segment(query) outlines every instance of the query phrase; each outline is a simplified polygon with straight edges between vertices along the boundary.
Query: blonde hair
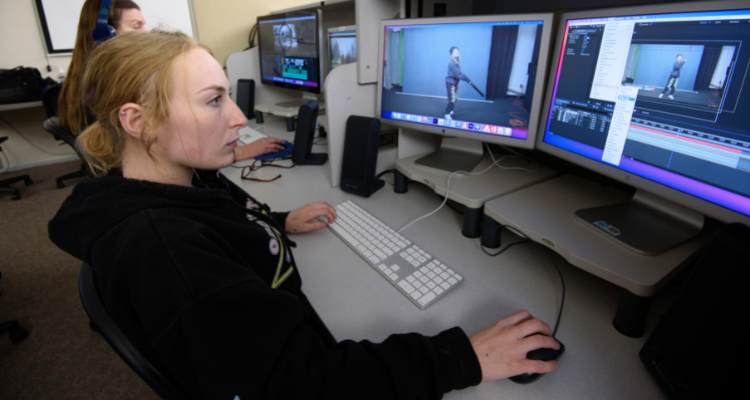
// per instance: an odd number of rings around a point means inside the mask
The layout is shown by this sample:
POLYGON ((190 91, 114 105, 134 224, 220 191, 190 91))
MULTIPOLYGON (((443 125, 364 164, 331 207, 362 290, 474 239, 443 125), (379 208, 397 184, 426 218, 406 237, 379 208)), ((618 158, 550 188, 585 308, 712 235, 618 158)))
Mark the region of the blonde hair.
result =
POLYGON ((77 149, 84 157, 95 175, 104 175, 111 169, 122 166, 122 150, 129 135, 124 131, 119 118, 119 108, 128 102, 143 105, 145 124, 149 131, 141 133, 141 141, 149 156, 153 158, 150 149, 156 138, 158 127, 169 115, 172 74, 175 58, 197 47, 211 53, 209 49, 181 32, 153 31, 149 33, 141 32, 130 32, 111 39, 101 45, 93 52, 85 70, 82 91, 85 95, 84 102, 99 120, 87 128, 77 137, 77 149))

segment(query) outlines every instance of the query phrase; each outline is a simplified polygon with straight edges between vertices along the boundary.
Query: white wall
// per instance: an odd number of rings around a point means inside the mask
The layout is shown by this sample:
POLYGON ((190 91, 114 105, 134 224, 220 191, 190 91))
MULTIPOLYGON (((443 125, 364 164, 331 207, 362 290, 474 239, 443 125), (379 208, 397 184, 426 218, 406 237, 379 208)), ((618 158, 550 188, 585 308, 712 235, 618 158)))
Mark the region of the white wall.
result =
POLYGON ((528 75, 528 66, 532 59, 536 35, 537 27, 542 25, 519 25, 519 29, 512 68, 508 86, 509 90, 507 95, 515 95, 518 93, 524 93, 527 87, 528 75))
POLYGON ((49 58, 52 72, 47 72, 46 68, 47 64, 45 45, 40 31, 34 6, 34 0, 0 0, 0 69, 6 69, 18 66, 36 67, 41 72, 43 77, 49 76, 56 80, 58 75, 58 67, 62 67, 66 72, 71 59, 70 56, 57 56, 49 58))

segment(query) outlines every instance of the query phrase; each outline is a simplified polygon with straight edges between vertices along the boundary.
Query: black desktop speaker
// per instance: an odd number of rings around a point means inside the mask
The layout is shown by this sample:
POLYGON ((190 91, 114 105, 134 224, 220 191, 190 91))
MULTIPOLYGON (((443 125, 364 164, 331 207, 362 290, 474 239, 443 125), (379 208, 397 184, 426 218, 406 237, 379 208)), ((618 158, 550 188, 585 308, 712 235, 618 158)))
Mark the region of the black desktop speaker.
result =
POLYGON ((714 237, 697 263, 672 306, 662 317, 640 352, 641 360, 669 399, 745 399, 749 397, 744 388, 745 380, 750 376, 750 344, 750 264, 750 227, 736 223, 723 227, 714 237))
POLYGON ((251 79, 239 79, 237 83, 237 104, 241 111, 242 111, 246 118, 250 119, 255 118, 254 100, 255 82, 251 79))
POLYGON ((318 114, 318 103, 315 101, 311 101, 299 108, 297 125, 292 152, 292 159, 295 165, 322 165, 328 160, 328 155, 324 153, 311 153, 317 120, 318 114))
POLYGON ((375 177, 380 134, 380 119, 358 116, 351 116, 347 119, 342 165, 340 187, 343 191, 365 197, 369 197, 375 192, 384 186, 384 181, 375 177))

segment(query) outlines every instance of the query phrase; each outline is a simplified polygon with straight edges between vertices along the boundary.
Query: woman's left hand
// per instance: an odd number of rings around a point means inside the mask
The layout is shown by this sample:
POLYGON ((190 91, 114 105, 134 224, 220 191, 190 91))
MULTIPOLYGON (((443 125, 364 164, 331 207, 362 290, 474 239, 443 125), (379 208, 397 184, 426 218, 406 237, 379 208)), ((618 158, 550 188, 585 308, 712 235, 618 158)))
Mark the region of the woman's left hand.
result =
POLYGON ((333 223, 336 218, 336 210, 331 206, 325 202, 313 202, 297 209, 289 213, 286 219, 285 228, 287 233, 301 233, 324 228, 327 225, 323 222, 310 222, 316 218, 322 216, 327 218, 329 223, 333 223))

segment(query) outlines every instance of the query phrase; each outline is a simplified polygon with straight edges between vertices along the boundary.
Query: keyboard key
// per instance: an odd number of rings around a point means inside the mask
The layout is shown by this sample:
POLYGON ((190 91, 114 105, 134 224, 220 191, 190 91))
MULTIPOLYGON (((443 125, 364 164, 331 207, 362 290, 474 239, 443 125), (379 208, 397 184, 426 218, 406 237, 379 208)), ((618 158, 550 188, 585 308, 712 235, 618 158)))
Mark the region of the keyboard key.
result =
POLYGON ((374 249, 373 252, 375 255, 382 259, 388 258, 387 257, 387 255, 381 251, 377 249, 374 249))
POLYGON ((433 280, 435 283, 440 284, 443 282, 443 279, 439 277, 435 277, 433 280))
POLYGON ((383 271, 388 268, 383 264, 381 264, 378 266, 378 270, 379 268, 382 272, 383 271))
MULTIPOLYGON (((410 283, 413 283, 414 282, 416 278, 412 277, 414 276, 411 276, 411 275, 407 277, 406 280, 407 281, 410 283)), ((384 264, 383 267, 385 268, 384 264)))
POLYGON ((434 289, 433 287, 433 291, 438 295, 442 294, 444 291, 441 287, 437 286, 434 289))
POLYGON ((415 288, 406 281, 404 280, 403 280, 398 283, 398 284, 401 288, 409 294, 416 290, 415 288))
POLYGON ((440 284, 440 287, 444 289, 445 290, 449 289, 451 285, 447 282, 442 282, 444 283, 440 284))
POLYGON ((383 271, 386 275, 390 275, 393 271, 391 269, 387 268, 384 270, 383 271))
POLYGON ((389 277, 390 279, 394 281, 398 279, 398 275, 394 273, 392 273, 389 277))
POLYGON ((374 256, 372 256, 367 259, 374 264, 375 264, 381 261, 380 259, 374 256))
POLYGON ((458 274, 454 274, 453 277, 454 278, 458 281, 459 281, 463 278, 458 274))
POLYGON ((418 271, 413 274, 415 278, 419 278, 423 276, 424 275, 420 272, 418 271))
POLYGON ((444 279, 444 280, 449 278, 451 276, 449 275, 445 272, 444 272, 439 275, 439 276, 444 279))
POLYGON ((418 290, 422 293, 424 294, 429 292, 429 289, 425 286, 421 286, 418 290))
POLYGON ((421 264, 416 260, 412 261, 411 264, 415 267, 417 267, 421 264))
POLYGON ((369 251, 368 252, 367 250, 363 252, 363 255, 368 258, 373 255, 373 253, 369 251))
POLYGON ((431 289, 434 289, 436 287, 436 283, 435 283, 431 281, 430 281, 426 283, 426 286, 431 289))
POLYGON ((436 274, 432 272, 428 272, 426 276, 431 279, 433 279, 437 276, 436 274))
POLYGON ((451 285, 455 285, 457 282, 457 280, 452 277, 447 280, 447 282, 451 285))
POLYGON ((436 297, 435 293, 431 292, 429 292, 417 300, 420 305, 424 306, 436 298, 436 297))
POLYGON ((413 299, 418 300, 422 295, 422 293, 420 291, 416 290, 409 294, 413 299))
POLYGON ((359 241, 354 238, 339 225, 335 223, 329 225, 337 234, 347 242, 353 246, 356 246, 360 244, 359 241))
POLYGON ((419 280, 415 280, 412 284, 415 288, 419 288, 423 286, 423 285, 419 280))
POLYGON ((426 266, 421 268, 418 270, 424 274, 426 274, 430 272, 429 268, 427 268, 426 266))
POLYGON ((425 276, 423 276, 418 279, 423 283, 427 283, 429 280, 430 279, 425 276))
POLYGON ((399 270, 401 268, 397 265, 395 264, 391 266, 390 269, 395 272, 399 270))
POLYGON ((424 257, 422 256, 417 259, 420 263, 423 263, 428 260, 424 257))

